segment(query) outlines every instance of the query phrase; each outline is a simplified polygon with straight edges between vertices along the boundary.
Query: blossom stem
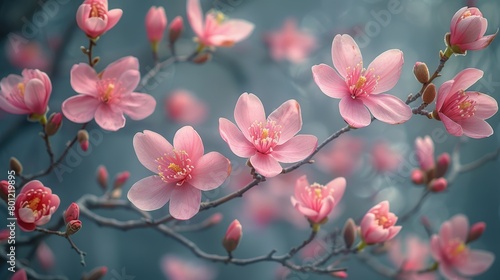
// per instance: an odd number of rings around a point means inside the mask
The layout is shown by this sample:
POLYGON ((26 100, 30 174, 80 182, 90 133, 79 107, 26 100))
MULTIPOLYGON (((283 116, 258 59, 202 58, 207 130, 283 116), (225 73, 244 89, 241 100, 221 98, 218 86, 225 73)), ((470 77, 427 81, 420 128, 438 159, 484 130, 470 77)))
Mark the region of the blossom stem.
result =
MULTIPOLYGON (((50 165, 54 164, 54 156, 55 158, 51 145, 49 135, 47 135, 44 131, 42 136, 46 146, 46 149, 50 159, 50 165)), ((45 129, 45 125, 42 125, 44 129, 45 129)))
POLYGON ((92 54, 93 48, 96 44, 97 43, 93 40, 95 39, 89 39, 89 47, 87 49, 87 53, 89 64, 92 67, 94 67, 95 64, 93 60, 92 54))
POLYGON ((356 251, 359 252, 365 249, 368 244, 363 240, 361 240, 359 244, 356 247, 356 251))
POLYGON ((312 225, 313 229, 310 234, 308 238, 309 239, 304 240, 303 243, 298 246, 291 249, 290 250, 288 254, 289 256, 289 258, 291 258, 297 253, 311 242, 313 241, 316 236, 318 231, 315 231, 314 228, 315 225, 318 225, 318 229, 319 228, 319 224, 314 224, 312 225))

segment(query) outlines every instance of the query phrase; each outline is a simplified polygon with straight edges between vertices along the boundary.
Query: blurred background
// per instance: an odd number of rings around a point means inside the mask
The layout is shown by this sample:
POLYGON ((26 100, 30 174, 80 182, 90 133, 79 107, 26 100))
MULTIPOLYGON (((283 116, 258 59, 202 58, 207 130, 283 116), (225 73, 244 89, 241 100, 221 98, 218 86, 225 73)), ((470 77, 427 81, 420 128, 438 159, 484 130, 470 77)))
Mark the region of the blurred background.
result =
MULTIPOLYGON (((124 200, 131 185, 152 173, 139 163, 132 146, 133 134, 146 129, 158 132, 171 142, 175 132, 184 125, 193 125, 203 139, 206 151, 219 151, 232 161, 232 175, 219 189, 204 193, 203 200, 212 200, 244 186, 251 178, 244 159, 236 157, 220 137, 218 130, 218 117, 234 120, 233 112, 236 101, 243 92, 255 93, 262 101, 268 114, 288 99, 295 99, 301 104, 303 123, 302 133, 316 135, 320 142, 345 125, 338 111, 338 101, 324 95, 311 78, 311 66, 320 63, 331 65, 331 43, 335 34, 350 34, 359 43, 366 66, 383 51, 396 48, 404 52, 405 65, 399 83, 389 92, 404 99, 421 88, 411 72, 416 61, 426 62, 432 72, 439 63, 438 50, 444 50, 443 38, 456 11, 466 5, 479 7, 489 24, 487 34, 495 33, 500 25, 500 2, 493 0, 464 1, 412 0, 301 1, 297 0, 200 0, 204 11, 217 8, 231 18, 240 18, 255 23, 255 29, 250 37, 231 48, 218 48, 210 61, 202 65, 187 63, 171 65, 140 90, 156 97, 157 106, 154 114, 142 121, 127 120, 125 128, 113 133, 105 132, 92 121, 87 128, 90 135, 90 146, 87 153, 75 148, 63 163, 67 169, 42 178, 42 182, 61 197, 61 205, 54 217, 59 216, 68 205, 86 193, 102 194, 94 176, 99 165, 106 165, 112 181, 114 174, 127 170, 132 175, 124 187, 124 200), (279 59, 270 52, 269 36, 281 30, 288 19, 294 19, 298 29, 312 36, 315 42, 301 59, 279 59), (186 103, 187 113, 181 110, 186 103)), ((196 223, 218 212, 224 214, 221 223, 205 231, 185 234, 209 253, 225 255, 221 241, 230 222, 238 218, 242 224, 244 236, 234 255, 237 259, 263 255, 275 248, 280 254, 301 243, 309 234, 306 220, 295 212, 289 200, 297 177, 306 174, 310 182, 327 183, 338 175, 348 178, 344 197, 327 224, 322 227, 319 240, 294 259, 300 265, 318 257, 327 245, 322 239, 343 226, 347 218, 359 218, 376 203, 389 199, 392 212, 402 215, 415 205, 423 190, 411 183, 409 176, 412 169, 418 166, 413 150, 415 138, 431 135, 436 145, 436 156, 444 152, 451 153, 461 139, 447 134, 442 123, 418 115, 405 124, 396 126, 375 122, 366 128, 350 132, 331 143, 317 156, 315 164, 304 166, 290 174, 271 179, 248 192, 244 197, 197 215, 189 223, 196 223)), ((99 226, 83 217, 83 229, 72 238, 87 255, 85 268, 80 265, 78 256, 63 238, 51 237, 45 241, 54 254, 55 264, 44 269, 36 258, 29 259, 34 268, 44 274, 63 274, 75 280, 96 266, 106 266, 109 272, 104 279, 180 279, 173 274, 201 270, 202 275, 191 279, 329 279, 325 276, 292 273, 287 275, 277 263, 261 263, 245 266, 215 264, 197 258, 181 245, 148 228, 125 231, 99 226)), ((79 46, 87 46, 88 40, 76 24, 75 17, 80 1, 58 0, 19 0, 0 2, 0 76, 19 74, 23 68, 38 68, 47 72, 54 86, 49 104, 50 112, 60 112, 62 101, 76 94, 71 88, 69 71, 74 64, 87 61, 79 46)), ((426 216, 436 232, 442 222, 459 213, 465 214, 472 223, 482 221, 487 222, 487 229, 482 238, 472 244, 472 248, 488 250, 499 256, 500 210, 500 161, 495 160, 472 172, 459 175, 447 191, 429 196, 419 212, 404 223, 399 239, 412 235, 428 242, 428 237, 419 219, 426 216)), ((116 26, 99 39, 93 52, 102 59, 96 67, 98 71, 119 58, 131 55, 139 58, 141 74, 146 73, 155 66, 144 28, 144 18, 151 5, 164 6, 169 22, 177 15, 184 17, 185 31, 176 46, 180 55, 189 54, 196 46, 186 15, 186 1, 127 1, 109 0, 109 7, 123 9, 123 16, 116 26)), ((0 111, 0 170, 9 171, 8 159, 15 155, 22 163, 27 174, 46 168, 48 160, 43 141, 37 137, 41 126, 27 121, 25 117, 0 111)), ((497 38, 486 50, 468 52, 467 56, 451 57, 436 83, 437 87, 466 67, 475 67, 484 70, 484 77, 471 88, 499 99, 500 89, 499 63, 500 43, 497 38)), ((500 147, 500 114, 488 120, 496 132, 493 136, 481 140, 465 139, 460 149, 462 163, 471 162, 500 147)), ((352 255, 338 265, 347 268, 350 279, 385 279, 352 255)), ((61 131, 51 140, 57 156, 81 126, 65 119, 61 131)), ((488 271, 474 279, 499 279, 500 267, 497 260, 488 271)), ((125 211, 99 211, 103 215, 123 220, 138 218, 125 211)), ((375 259, 389 268, 397 268, 384 253, 375 259)), ((160 47, 160 59, 168 59, 170 53, 165 42, 160 47)), ((6 264, 1 263, 0 279, 9 279, 6 264)), ((152 212, 156 218, 167 214, 168 207, 152 212)), ((18 249, 18 260, 30 252, 26 249, 18 249)), ((7 213, 2 205, 0 216, 3 220, 7 213)), ((18 238, 31 233, 18 232, 18 238)))

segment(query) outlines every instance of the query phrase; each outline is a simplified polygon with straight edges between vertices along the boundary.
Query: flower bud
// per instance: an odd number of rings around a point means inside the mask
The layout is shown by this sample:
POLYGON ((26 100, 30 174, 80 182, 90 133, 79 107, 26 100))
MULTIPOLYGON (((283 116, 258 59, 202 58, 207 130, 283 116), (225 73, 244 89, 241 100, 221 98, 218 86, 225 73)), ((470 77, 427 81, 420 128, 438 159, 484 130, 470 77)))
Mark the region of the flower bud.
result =
POLYGON ((0 180, 0 198, 6 202, 6 203, 8 202, 8 198, 9 188, 10 184, 6 180, 2 180, 1 182, 0 180))
POLYGON ((6 242, 7 242, 8 239, 10 235, 10 230, 8 229, 3 229, 1 230, 0 231, 0 244, 6 242))
POLYGON ((425 176, 424 171, 423 173, 421 169, 414 169, 411 174, 411 180, 414 184, 418 185, 423 184, 425 180, 425 176))
POLYGON ((346 222, 343 229, 343 237, 345 245, 347 249, 351 248, 355 241, 357 233, 357 227, 353 219, 349 218, 346 222))
POLYGON ((437 158, 436 171, 436 177, 443 177, 446 173, 448 169, 451 162, 451 158, 449 154, 447 153, 443 153, 437 158))
POLYGON ((11 280, 28 280, 27 275, 25 269, 20 269, 16 271, 12 276, 11 280))
POLYGON ((94 269, 90 272, 82 277, 82 280, 99 280, 103 278, 106 274, 108 269, 107 268, 106 266, 102 266, 94 269))
POLYGON ((69 223, 71 221, 80 219, 79 218, 79 216, 80 212, 78 204, 77 204, 73 202, 70 205, 63 214, 63 215, 65 222, 65 223, 69 223))
POLYGON ((182 33, 183 29, 183 18, 180 16, 178 16, 174 18, 170 25, 169 30, 169 39, 171 44, 175 43, 182 33))
POLYGON ((203 64, 210 60, 212 56, 211 53, 202 53, 193 59, 192 62, 198 64, 203 64))
POLYGON ((113 189, 117 189, 120 188, 126 183, 130 176, 130 174, 128 171, 124 171, 122 172, 117 174, 115 178, 114 184, 113 185, 113 189))
POLYGON ((478 222, 474 224, 471 227, 467 237, 466 243, 469 243, 476 240, 480 238, 484 232, 486 228, 486 223, 482 222, 478 222))
POLYGON ((56 134, 60 128, 62 124, 62 114, 59 112, 58 112, 50 115, 48 122, 45 126, 44 129, 45 134, 49 136, 52 136, 56 134))
POLYGON ((447 181, 446 179, 441 177, 441 178, 436 179, 432 180, 429 184, 429 189, 433 192, 440 192, 444 191, 447 187, 447 181))
POLYGON ((424 84, 428 82, 430 77, 429 72, 429 70, 426 64, 422 62, 416 62, 413 69, 413 72, 416 78, 420 83, 424 84))
POLYGON ((208 218, 208 222, 210 226, 212 226, 218 224, 222 221, 223 216, 219 211, 208 218))
POLYGON ((240 223, 236 218, 229 226, 227 230, 224 238, 222 243, 227 252, 230 253, 236 249, 242 236, 242 227, 240 223))
POLYGON ((22 174, 23 168, 22 164, 21 164, 17 158, 13 157, 11 157, 10 160, 9 165, 10 163, 10 170, 12 170, 18 175, 22 174))
POLYGON ((77 139, 79 143, 81 148, 83 151, 87 151, 88 150, 89 142, 89 135, 87 131, 83 129, 81 130, 79 130, 77 134, 77 139))
POLYGON ((164 31, 165 31, 167 24, 167 18, 163 7, 158 7, 152 6, 149 10, 145 18, 145 23, 147 36, 149 41, 154 44, 159 42, 162 40, 164 31))
POLYGON ((109 178, 108 172, 105 166, 104 165, 100 165, 97 170, 97 175, 96 173, 97 181, 103 190, 106 190, 108 185, 108 176, 109 178))
POLYGON ((70 220, 66 225, 66 235, 72 235, 79 231, 80 230, 82 226, 82 222, 79 220, 70 220))
POLYGON ((336 278, 344 279, 348 278, 348 275, 346 271, 334 271, 336 272, 332 272, 331 275, 336 278))
POLYGON ((437 94, 436 88, 434 84, 432 83, 430 83, 430 84, 426 86, 422 95, 422 99, 424 103, 429 104, 433 102, 437 94))

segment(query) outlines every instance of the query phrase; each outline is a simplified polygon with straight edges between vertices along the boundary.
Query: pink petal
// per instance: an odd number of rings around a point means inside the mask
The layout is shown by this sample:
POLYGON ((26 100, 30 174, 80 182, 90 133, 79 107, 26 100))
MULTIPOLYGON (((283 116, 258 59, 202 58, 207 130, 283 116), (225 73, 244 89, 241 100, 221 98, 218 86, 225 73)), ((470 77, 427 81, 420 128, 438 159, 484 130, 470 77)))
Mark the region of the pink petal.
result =
POLYGON ((134 184, 128 192, 127 197, 136 207, 144 211, 152 211, 160 208, 164 206, 170 199, 174 189, 176 186, 174 182, 169 184, 162 181, 160 177, 156 175, 148 177, 144 178, 134 184))
POLYGON ((341 99, 339 104, 340 114, 349 125, 353 127, 358 128, 365 127, 369 125, 371 121, 371 117, 369 112, 367 108, 363 104, 363 102, 359 99, 353 99, 350 97, 345 97, 341 99))
POLYGON ((317 217, 318 220, 314 222, 319 222, 328 216, 333 209, 335 205, 334 197, 328 196, 323 201, 317 217))
POLYGON ((440 111, 447 98, 453 92, 450 92, 451 89, 454 83, 453 79, 448 81, 444 82, 439 88, 437 97, 436 106, 436 110, 439 111, 440 111))
POLYGON ((258 97, 253 94, 243 93, 239 98, 235 106, 234 115, 237 126, 239 127, 245 137, 249 141, 251 141, 248 130, 255 121, 265 123, 266 121, 264 108, 262 103, 258 97))
POLYGON ((97 99, 93 97, 85 95, 78 95, 69 98, 63 102, 62 107, 62 111, 65 117, 71 121, 77 123, 84 123, 88 122, 94 118, 94 115, 101 102, 97 99))
POLYGON ((288 100, 271 113, 268 118, 269 121, 275 121, 277 125, 281 125, 281 135, 279 139, 278 146, 286 142, 299 132, 302 126, 301 112, 299 103, 295 100, 288 100))
POLYGON ((29 114, 30 112, 30 110, 24 105, 26 104, 21 104, 23 105, 22 107, 18 107, 13 104, 9 101, 2 95, 0 93, 0 108, 5 111, 12 114, 29 114))
POLYGON ((198 160, 194 169, 191 173, 192 178, 187 182, 192 185, 199 190, 206 191, 214 189, 218 187, 226 180, 229 175, 231 171, 231 167, 230 162, 226 157, 217 152, 210 152, 203 156, 198 160))
POLYGON ((122 111, 119 108, 113 107, 107 104, 101 104, 95 112, 95 120, 98 125, 102 128, 106 130, 112 131, 116 131, 121 128, 125 127, 125 118, 122 111))
POLYGON ((110 79, 112 80, 116 80, 120 79, 121 75, 127 71, 128 70, 134 70, 138 71, 139 69, 139 62, 137 58, 132 56, 128 56, 120 59, 108 65, 105 69, 102 74, 102 80, 110 79))
POLYGON ((120 76, 118 80, 119 86, 120 84, 120 91, 123 93, 129 93, 133 91, 136 88, 140 81, 140 75, 139 71, 135 70, 125 70, 120 76))
POLYGON ((105 32, 107 24, 107 18, 108 17, 104 16, 104 19, 100 17, 92 17, 84 19, 84 24, 85 28, 83 29, 86 34, 92 37, 96 37, 100 36, 104 32, 105 32))
POLYGON ((304 159, 308 156, 314 151, 317 146, 317 138, 312 135, 297 135, 284 144, 276 146, 271 153, 273 158, 280 162, 289 163, 297 162, 304 159))
POLYGON ((256 150, 254 146, 248 141, 240 130, 233 123, 228 120, 224 118, 219 118, 219 131, 222 138, 229 146, 232 152, 238 156, 244 158, 248 158, 255 154, 256 150))
POLYGON ((454 216, 453 216, 450 220, 452 227, 452 231, 453 237, 451 238, 457 238, 461 241, 466 241, 467 236, 469 232, 469 223, 467 217, 463 215, 459 214, 454 216))
POLYGON ((491 136, 493 134, 493 130, 491 126, 485 121, 481 119, 475 117, 471 117, 467 119, 460 122, 461 128, 462 126, 463 134, 464 134, 469 137, 478 139, 479 138, 483 138, 491 136))
POLYGON ((345 82, 334 69, 329 66, 325 64, 320 64, 312 67, 313 78, 315 82, 323 93, 330 97, 335 98, 341 98, 350 95, 350 92, 345 82))
POLYGON ((495 38, 498 32, 498 29, 496 33, 491 35, 485 36, 475 41, 470 43, 460 44, 459 47, 464 50, 480 50, 485 48, 491 44, 491 43, 495 38))
POLYGON ((73 89, 77 93, 89 95, 97 97, 98 93, 97 91, 96 84, 99 81, 96 71, 90 66, 86 63, 75 64, 71 69, 70 81, 73 89))
POLYGON ((199 0, 188 0, 187 3, 187 13, 188 19, 193 30, 198 36, 201 36, 203 32, 203 17, 201 9, 199 0))
POLYGON ((467 261, 460 265, 455 267, 458 272, 466 276, 474 276, 482 273, 489 269, 493 263, 496 257, 492 253, 480 250, 470 250, 467 256, 467 261))
POLYGON ((456 122, 449 118, 444 114, 442 113, 438 113, 439 117, 443 123, 448 133, 455 136, 459 136, 463 135, 463 130, 461 125, 456 123, 456 122))
POLYGON ((389 231, 388 229, 384 229, 380 226, 374 225, 372 225, 370 232, 368 232, 364 238, 367 243, 370 244, 378 243, 383 242, 389 239, 389 231))
POLYGON ((77 10, 76 18, 77 24, 81 30, 83 30, 85 33, 87 29, 86 24, 86 20, 89 16, 91 9, 92 9, 90 5, 86 4, 81 4, 77 10))
POLYGON ((474 100, 476 102, 474 116, 481 119, 487 119, 493 116, 498 110, 498 104, 496 100, 490 96, 489 95, 478 92, 466 92, 470 99, 474 100))
POLYGON ((154 131, 144 130, 143 134, 140 132, 136 133, 133 139, 133 144, 135 152, 141 164, 154 173, 158 173, 158 164, 156 161, 156 159, 164 155, 169 153, 173 150, 173 146, 162 136, 154 131))
POLYGON ((204 148, 202 140, 198 133, 190 126, 184 126, 175 133, 173 140, 173 145, 176 150, 181 150, 186 152, 194 165, 203 156, 204 152, 204 148))
POLYGON ((297 210, 303 215, 309 217, 314 217, 318 215, 318 212, 303 205, 300 202, 296 201, 294 197, 291 197, 292 203, 297 210))
POLYGON ((35 221, 35 216, 32 209, 28 207, 23 208, 19 209, 18 214, 19 212, 19 217, 23 222, 28 223, 34 223, 35 221))
POLYGON ((377 95, 371 95, 365 98, 362 98, 363 103, 368 108, 375 118, 383 122, 391 124, 398 124, 408 121, 412 116, 412 112, 411 108, 398 98, 392 95, 386 94, 379 94, 377 95))
POLYGON ((299 199, 304 191, 306 191, 307 186, 309 186, 309 183, 306 175, 303 175, 297 179, 296 182, 294 190, 295 194, 299 199))
POLYGON ((106 31, 110 30, 112 28, 117 24, 121 17, 123 13, 124 12, 120 9, 112 9, 107 12, 108 20, 107 26, 106 27, 106 31))
POLYGON ((124 113, 134 120, 141 120, 149 116, 154 112, 156 105, 156 100, 151 96, 147 94, 141 93, 131 92, 133 93, 127 94, 122 96, 120 100, 120 107, 124 113))
POLYGON ((172 216, 177 219, 183 220, 187 220, 194 216, 197 212, 198 213, 201 201, 201 191, 187 183, 185 183, 181 186, 176 186, 172 191, 170 203, 169 207, 169 211, 172 216))
POLYGON ((454 81, 453 85, 450 90, 450 93, 453 93, 457 92, 461 90, 465 90, 471 86, 479 80, 483 75, 483 71, 478 69, 472 68, 467 68, 458 73, 453 79, 454 81))
POLYGON ((402 228, 402 226, 393 226, 389 228, 389 234, 386 239, 386 241, 391 239, 395 237, 400 231, 402 228))
POLYGON ((445 244, 447 245, 453 238, 454 237, 453 232, 453 226, 450 220, 443 222, 439 230, 439 234, 440 242, 441 244, 445 244))
POLYGON ((343 35, 335 35, 332 45, 332 54, 333 64, 335 68, 341 76, 345 79, 347 75, 347 68, 355 68, 358 63, 362 68, 362 55, 358 46, 354 40, 350 35, 345 34, 343 35))
POLYGON ((364 236, 370 231, 372 227, 375 223, 375 215, 369 212, 365 214, 365 215, 362 219, 360 224, 361 234, 363 236, 364 236))
POLYGON ((468 7, 463 7, 457 11, 452 18, 450 25, 450 31, 452 32, 456 31, 451 29, 451 28, 455 28, 459 19, 461 18, 462 14, 466 11, 468 7))
POLYGON ((12 276, 11 280, 28 280, 26 271, 24 269, 20 269, 16 271, 12 276))
POLYGON ((478 37, 484 34, 480 33, 483 28, 484 22, 484 18, 473 16, 469 16, 459 21, 456 27, 455 32, 452 37, 450 41, 452 45, 454 44, 467 43, 475 41, 478 37))
POLYGON ((266 177, 273 177, 281 173, 282 172, 282 168, 281 166, 276 159, 274 159, 271 155, 267 154, 256 153, 256 154, 251 157, 250 161, 252 165, 258 173, 266 177))
POLYGON ((431 254, 434 260, 438 261, 436 262, 441 262, 442 257, 441 254, 442 250, 441 252, 440 240, 438 236, 439 235, 434 234, 431 238, 430 246, 431 254))
POLYGON ((392 49, 384 52, 375 58, 372 63, 368 66, 366 74, 369 75, 368 78, 369 80, 373 75, 377 81, 377 85, 372 94, 378 94, 384 92, 386 92, 394 87, 397 83, 400 77, 404 60, 403 56, 403 52, 397 49, 392 49))
POLYGON ((223 33, 218 35, 212 36, 211 40, 214 44, 218 45, 223 44, 229 42, 235 43, 240 41, 248 37, 252 32, 254 28, 254 24, 244 20, 228 20, 219 27, 223 33))
POLYGON ((333 196, 335 200, 335 205, 338 204, 343 196, 345 190, 346 184, 346 179, 343 177, 339 177, 329 182, 325 187, 329 190, 333 189, 333 196))
POLYGON ((46 112, 48 99, 47 93, 44 84, 40 80, 36 79, 32 79, 26 83, 25 90, 25 97, 24 95, 26 105, 32 112, 37 114, 42 115, 46 112))
POLYGON ((468 280, 470 279, 462 277, 455 271, 456 267, 453 267, 448 264, 449 263, 443 262, 441 264, 440 262, 439 269, 440 273, 444 276, 445 279, 456 280, 468 280))

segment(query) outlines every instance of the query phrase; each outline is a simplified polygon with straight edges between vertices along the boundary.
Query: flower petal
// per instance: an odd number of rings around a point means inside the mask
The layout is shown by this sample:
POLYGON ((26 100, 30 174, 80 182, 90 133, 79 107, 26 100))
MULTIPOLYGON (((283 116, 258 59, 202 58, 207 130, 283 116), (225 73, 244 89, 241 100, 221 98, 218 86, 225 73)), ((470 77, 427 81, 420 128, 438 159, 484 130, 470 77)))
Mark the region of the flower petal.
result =
POLYGON ((203 156, 204 152, 204 148, 202 140, 199 134, 190 126, 184 126, 175 133, 173 140, 173 145, 175 149, 187 152, 192 162, 192 164, 196 165, 196 162, 203 156))
POLYGON ((132 56, 126 56, 108 65, 104 70, 102 74, 102 80, 110 79, 111 80, 119 80, 122 74, 129 70, 134 70, 138 71, 139 69, 139 62, 137 58, 132 56))
POLYGON ((371 121, 371 117, 369 112, 367 108, 363 104, 363 102, 359 99, 353 99, 350 97, 345 97, 341 99, 339 104, 340 114, 349 125, 358 128, 365 127, 369 125, 371 121))
POLYGON ((362 98, 363 103, 368 108, 375 118, 383 122, 391 124, 398 124, 408 121, 412 116, 412 112, 411 108, 398 98, 392 95, 386 94, 379 94, 377 95, 371 95, 365 98, 362 98))
POLYGON ((354 40, 350 35, 345 34, 343 35, 336 35, 333 40, 331 49, 332 55, 333 64, 336 70, 337 70, 341 77, 345 79, 347 75, 347 68, 355 68, 359 63, 362 68, 363 61, 361 52, 357 44, 354 40))
POLYGON ((258 173, 266 177, 273 177, 281 173, 282 172, 282 168, 281 166, 276 159, 274 159, 271 155, 267 154, 256 153, 256 154, 251 157, 250 161, 252 165, 258 173))
POLYGON ((269 115, 268 120, 276 122, 277 125, 281 126, 281 134, 279 139, 278 146, 286 142, 299 132, 302 126, 301 112, 299 103, 295 100, 288 100, 280 106, 274 111, 269 115))
POLYGON ((120 9, 112 9, 107 12, 108 20, 107 26, 106 27, 106 31, 112 28, 117 24, 121 17, 123 13, 124 12, 120 9))
POLYGON ((346 179, 343 177, 339 177, 329 182, 326 186, 326 191, 330 192, 330 190, 333 190, 334 205, 338 204, 342 198, 346 187, 346 179))
POLYGON ((463 215, 459 214, 454 216, 450 219, 450 220, 452 227, 452 232, 451 230, 452 236, 453 234, 452 239, 458 238, 461 241, 466 241, 469 231, 469 223, 467 217, 463 215))
POLYGON ((467 260, 462 264, 455 267, 458 272, 466 276, 474 276, 482 273, 489 269, 496 257, 491 253, 486 251, 478 250, 470 250, 467 256, 467 260))
POLYGON ((350 94, 349 90, 346 83, 333 68, 325 64, 319 64, 312 67, 313 78, 315 82, 323 93, 330 97, 335 98, 341 98, 350 94))
POLYGON ((247 158, 255 154, 256 150, 254 146, 247 140, 241 131, 237 128, 235 124, 224 118, 219 118, 219 131, 222 138, 228 144, 230 148, 233 153, 240 157, 247 158))
POLYGON ((169 153, 173 150, 173 146, 162 136, 155 132, 147 130, 142 131, 144 132, 139 132, 134 135, 133 142, 133 146, 136 154, 141 164, 154 173, 158 173, 158 164, 156 161, 156 159, 164 155, 169 153))
POLYGON ((442 113, 438 113, 439 117, 443 123, 448 133, 455 136, 459 136, 463 135, 463 131, 462 126, 446 116, 446 115, 442 113))
POLYGON ((469 98, 476 102, 474 116, 481 119, 487 119, 494 115, 498 110, 498 104, 496 100, 492 97, 486 94, 485 94, 478 92, 465 92, 465 94, 469 96, 469 98))
POLYGON ((173 189, 170 202, 169 209, 170 214, 176 219, 185 220, 189 219, 198 213, 201 201, 201 191, 187 183, 185 183, 181 186, 178 186, 173 189))
POLYGON ((377 94, 381 93, 386 92, 394 87, 397 83, 400 77, 404 60, 403 56, 403 52, 397 49, 392 49, 384 52, 375 58, 372 63, 368 66, 366 74, 369 74, 368 79, 373 78, 377 78, 377 85, 372 94, 377 94))
POLYGON ((229 175, 231 171, 231 165, 229 160, 218 152, 210 152, 200 158, 196 164, 195 168, 191 173, 192 178, 187 182, 192 185, 199 190, 206 191, 214 189, 218 187, 226 180, 229 175))
POLYGON ((436 110, 439 111, 440 111, 442 107, 448 96, 452 96, 449 94, 453 94, 450 91, 452 87, 454 82, 453 80, 451 80, 444 82, 439 88, 436 103, 436 110))
POLYGON ((483 71, 478 69, 472 68, 469 68, 465 69, 460 72, 453 78, 454 82, 449 92, 452 93, 452 94, 461 90, 465 90, 467 89, 479 80, 483 75, 483 71))
POLYGON ((25 95, 24 97, 26 106, 30 109, 32 113, 35 113, 41 115, 45 114, 47 109, 48 97, 44 84, 38 79, 32 79, 26 83, 25 90, 25 95))
POLYGON ((238 20, 234 19, 232 20, 228 20, 221 25, 220 28, 223 33, 222 36, 213 36, 211 39, 212 42, 217 45, 227 43, 227 41, 236 43, 248 37, 252 32, 254 28, 254 24, 245 20, 238 20))
POLYGON ((85 28, 83 29, 85 33, 89 36, 94 38, 99 36, 105 31, 107 24, 107 16, 104 16, 104 19, 100 17, 91 17, 84 19, 84 24, 85 28))
POLYGON ((291 163, 299 161, 304 159, 308 156, 314 151, 317 146, 317 137, 312 135, 297 135, 285 143, 281 145, 276 146, 271 154, 273 158, 280 162, 291 163))
POLYGON ((491 43, 495 38, 498 32, 498 29, 496 33, 491 35, 485 36, 473 42, 464 44, 460 44, 459 47, 463 50, 480 50, 485 48, 491 44, 491 43))
POLYGON ((200 37, 203 33, 203 17, 201 9, 199 0, 188 0, 187 3, 187 16, 191 26, 194 32, 200 37))
POLYGON ((475 117, 471 117, 467 119, 460 122, 461 128, 462 126, 463 134, 464 134, 469 137, 478 139, 479 138, 483 138, 491 136, 493 134, 493 130, 491 126, 485 121, 481 119, 475 117))
POLYGON ((333 209, 335 205, 334 197, 328 196, 324 199, 323 198, 322 204, 315 222, 320 222, 330 214, 333 209))
POLYGON ((134 120, 141 120, 149 116, 154 112, 156 105, 156 100, 152 96, 148 94, 132 92, 133 93, 122 95, 120 102, 120 107, 124 113, 134 120))
POLYGON ((247 140, 251 141, 248 130, 255 121, 265 123, 266 119, 263 105, 259 98, 255 95, 250 93, 243 93, 239 98, 235 106, 234 115, 237 126, 238 126, 247 140))
POLYGON ((98 93, 97 91, 96 84, 99 80, 96 71, 90 66, 86 63, 82 63, 76 64, 71 68, 70 80, 73 90, 77 92, 77 93, 89 95, 97 97, 98 93))
POLYGON ((122 111, 118 108, 114 108, 107 104, 101 104, 95 112, 95 119, 97 124, 102 128, 106 130, 112 131, 116 131, 121 128, 125 127, 125 118, 122 111))
POLYGON ((164 183, 159 176, 156 175, 144 178, 134 184, 131 188, 127 194, 127 198, 138 208, 144 211, 150 211, 158 209, 164 206, 168 202, 171 197, 172 192, 175 187, 175 183, 164 183))
POLYGON ((97 99, 93 97, 85 95, 78 95, 69 98, 63 102, 62 107, 62 111, 65 117, 71 121, 77 123, 84 123, 88 122, 94 118, 94 115, 101 102, 97 99))
POLYGON ((133 91, 136 88, 140 81, 140 75, 139 71, 135 70, 125 70, 120 76, 117 82, 120 86, 120 92, 125 93, 129 93, 133 91))

